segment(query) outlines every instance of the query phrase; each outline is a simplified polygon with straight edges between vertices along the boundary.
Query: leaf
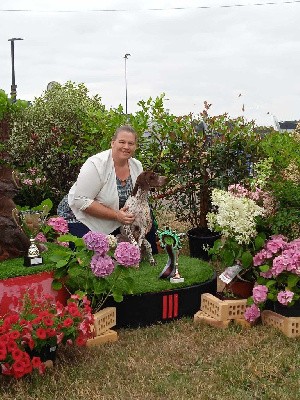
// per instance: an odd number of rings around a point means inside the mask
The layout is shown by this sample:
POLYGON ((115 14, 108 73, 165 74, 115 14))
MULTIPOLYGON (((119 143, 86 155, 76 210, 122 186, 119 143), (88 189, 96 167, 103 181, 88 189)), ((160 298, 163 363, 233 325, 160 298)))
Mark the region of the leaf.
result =
POLYGON ((243 253, 241 257, 241 260, 243 267, 247 268, 251 265, 253 261, 253 257, 249 251, 247 251, 243 253))
POLYGON ((51 286, 53 290, 57 290, 57 291, 61 289, 62 289, 63 286, 61 282, 55 279, 52 281, 52 285, 51 286))
POLYGON ((77 265, 76 265, 74 266, 73 266, 68 269, 68 275, 69 273, 70 277, 74 277, 73 278, 78 276, 84 272, 84 269, 81 267, 77 265))
POLYGON ((224 252, 222 254, 222 259, 226 266, 232 266, 235 260, 235 255, 229 250, 224 250, 224 252))
POLYGON ((270 289, 271 288, 276 284, 276 280, 272 279, 273 280, 268 280, 265 285, 270 289))
POLYGON ((123 300, 123 295, 121 293, 117 292, 113 292, 112 294, 115 301, 118 302, 122 302, 123 300))
POLYGON ((65 267, 57 269, 54 272, 54 278, 59 279, 67 275, 67 268, 63 268, 65 267))
POLYGON ((288 277, 287 281, 287 285, 289 289, 290 289, 294 288, 297 284, 300 278, 299 277, 299 276, 292 274, 291 273, 288 277))
POLYGON ((260 266, 259 265, 259 269, 261 272, 265 272, 269 271, 270 267, 269 265, 265 264, 260 266))
POLYGON ((264 245, 265 241, 266 240, 261 237, 262 236, 257 236, 254 241, 255 249, 256 250, 260 250, 264 245))

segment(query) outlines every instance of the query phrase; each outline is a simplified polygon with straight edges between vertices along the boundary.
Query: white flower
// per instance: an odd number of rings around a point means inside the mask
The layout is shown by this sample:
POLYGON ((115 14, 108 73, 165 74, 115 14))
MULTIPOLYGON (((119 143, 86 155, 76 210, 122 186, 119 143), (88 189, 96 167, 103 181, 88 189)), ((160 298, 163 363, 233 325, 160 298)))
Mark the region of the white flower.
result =
POLYGON ((237 197, 233 194, 223 190, 217 189, 212 190, 212 204, 217 210, 216 212, 208 213, 207 219, 209 228, 213 230, 219 229, 225 237, 234 237, 239 244, 248 244, 252 237, 256 236, 256 222, 255 218, 260 215, 264 215, 264 209, 256 204, 253 200, 245 197, 237 197))

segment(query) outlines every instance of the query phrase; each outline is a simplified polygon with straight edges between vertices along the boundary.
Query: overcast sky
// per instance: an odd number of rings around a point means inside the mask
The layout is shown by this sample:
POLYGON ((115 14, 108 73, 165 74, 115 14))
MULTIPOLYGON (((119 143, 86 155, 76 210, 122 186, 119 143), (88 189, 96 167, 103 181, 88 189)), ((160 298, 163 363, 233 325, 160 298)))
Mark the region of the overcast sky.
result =
POLYGON ((300 1, 260 0, 126 0, 0 0, 0 88, 10 94, 11 76, 11 59, 9 38, 19 37, 25 40, 15 42, 15 67, 18 98, 30 100, 41 95, 51 80, 64 84, 68 80, 85 83, 91 94, 99 94, 107 107, 125 105, 125 54, 130 52, 127 63, 128 101, 128 112, 138 111, 137 102, 166 93, 165 106, 173 113, 179 115, 202 111, 204 99, 212 104, 211 114, 228 112, 230 116, 244 115, 248 119, 255 119, 258 124, 273 125, 273 114, 280 120, 300 120, 300 1), (157 7, 164 10, 152 10, 157 7), (271 1, 276 4, 267 5, 271 1))

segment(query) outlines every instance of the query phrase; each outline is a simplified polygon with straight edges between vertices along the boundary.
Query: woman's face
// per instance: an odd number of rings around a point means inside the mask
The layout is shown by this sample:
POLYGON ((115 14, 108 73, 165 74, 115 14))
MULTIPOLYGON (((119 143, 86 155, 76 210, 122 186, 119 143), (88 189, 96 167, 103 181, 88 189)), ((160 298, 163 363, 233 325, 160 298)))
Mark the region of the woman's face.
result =
POLYGON ((116 139, 112 141, 111 145, 112 149, 113 158, 116 159, 122 160, 123 159, 128 159, 133 156, 137 146, 136 143, 136 138, 134 134, 130 132, 126 131, 120 131, 116 139))

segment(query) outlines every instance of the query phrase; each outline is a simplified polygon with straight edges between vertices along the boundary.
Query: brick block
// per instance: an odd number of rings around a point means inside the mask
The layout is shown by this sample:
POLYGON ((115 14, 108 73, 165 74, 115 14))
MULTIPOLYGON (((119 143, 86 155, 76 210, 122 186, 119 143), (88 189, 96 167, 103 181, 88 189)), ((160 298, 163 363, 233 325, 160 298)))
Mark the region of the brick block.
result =
POLYGON ((244 313, 246 308, 247 299, 233 300, 221 300, 209 293, 205 293, 201 295, 201 310, 210 316, 219 321, 223 321, 243 318, 244 313))
POLYGON ((194 316, 194 322, 198 323, 201 322, 208 324, 208 325, 223 329, 228 327, 229 323, 230 325, 231 320, 220 320, 222 321, 217 320, 214 318, 201 311, 198 311, 194 316))
POLYGON ((107 331, 93 338, 87 340, 87 347, 91 347, 100 345, 105 343, 114 342, 118 340, 118 335, 116 331, 111 330, 107 330, 107 331))
POLYGON ((278 329, 288 337, 292 338, 300 336, 300 317, 286 317, 282 315, 269 310, 264 310, 261 315, 263 324, 271 326, 278 329))
POLYGON ((100 335, 116 325, 116 307, 107 307, 94 314, 94 335, 96 336, 100 335))

